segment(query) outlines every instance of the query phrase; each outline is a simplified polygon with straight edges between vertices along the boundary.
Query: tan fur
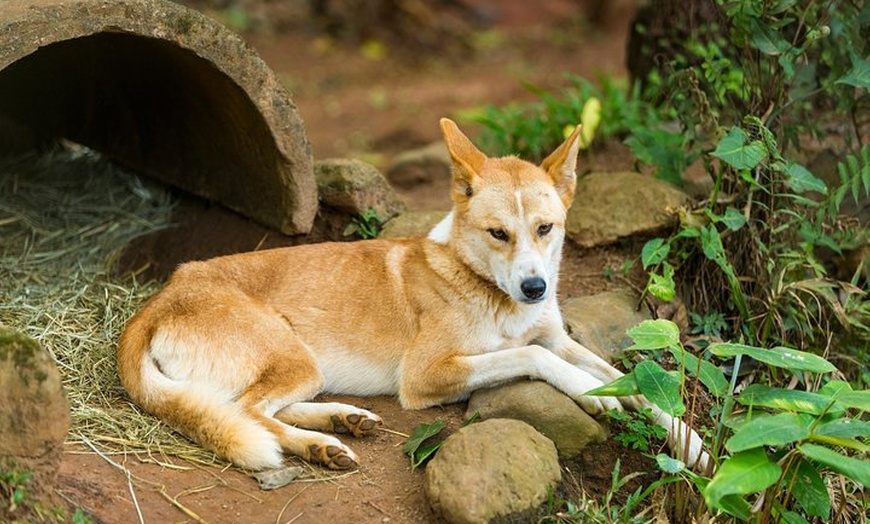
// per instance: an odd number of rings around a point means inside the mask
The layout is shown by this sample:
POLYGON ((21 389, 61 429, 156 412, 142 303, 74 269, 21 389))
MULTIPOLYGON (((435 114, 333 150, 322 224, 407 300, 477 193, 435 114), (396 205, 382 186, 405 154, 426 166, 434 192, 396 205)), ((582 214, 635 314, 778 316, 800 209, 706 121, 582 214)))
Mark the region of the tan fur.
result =
MULTIPOLYGON (((351 449, 323 431, 364 435, 382 423, 378 416, 351 405, 307 403, 321 391, 354 395, 397 394, 402 407, 413 409, 463 400, 475 389, 526 376, 547 381, 593 413, 621 405, 614 399, 583 396, 585 391, 621 376, 619 372, 571 339, 564 331, 555 293, 567 210, 574 196, 578 129, 539 167, 513 157, 488 158, 469 142, 453 122, 444 119, 441 126, 454 162, 453 212, 426 237, 310 245, 235 255, 181 265, 164 288, 131 319, 118 345, 120 379, 133 400, 194 440, 243 467, 258 469, 280 466, 283 451, 338 469, 353 466, 357 460, 351 449)), ((697 434, 656 410, 674 445, 688 437, 687 460, 705 460, 697 434)), ((643 399, 626 399, 628 406, 647 405, 643 399)))

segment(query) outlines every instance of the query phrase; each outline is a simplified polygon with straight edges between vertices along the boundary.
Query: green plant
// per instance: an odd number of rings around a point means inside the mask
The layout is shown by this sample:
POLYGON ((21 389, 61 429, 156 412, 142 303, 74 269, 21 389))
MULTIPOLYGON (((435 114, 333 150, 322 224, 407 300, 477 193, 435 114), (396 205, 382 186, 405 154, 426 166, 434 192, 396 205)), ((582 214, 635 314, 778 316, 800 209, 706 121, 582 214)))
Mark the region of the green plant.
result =
POLYGON ((650 451, 653 441, 663 441, 667 435, 667 431, 654 423, 655 416, 648 408, 633 412, 613 410, 608 411, 604 414, 616 425, 612 428, 613 434, 613 439, 627 448, 638 450, 646 453, 650 451))
POLYGON ((666 485, 681 480, 675 476, 660 479, 651 483, 646 487, 641 486, 627 496, 624 502, 617 502, 615 496, 632 480, 645 474, 641 472, 635 472, 624 476, 620 476, 621 463, 618 458, 611 473, 611 483, 602 500, 586 499, 579 502, 562 501, 563 509, 556 510, 554 502, 550 501, 550 516, 541 521, 545 523, 632 524, 638 524, 647 523, 652 521, 647 514, 649 507, 640 510, 641 506, 653 492, 666 485))
POLYGON ((690 332, 692 335, 701 335, 718 339, 722 339, 722 334, 728 327, 725 317, 721 312, 714 311, 703 315, 693 312, 689 314, 692 326, 690 332))
POLYGON ((678 269, 694 274, 686 277, 682 294, 695 309, 696 318, 718 318, 717 335, 725 333, 723 312, 730 311, 730 335, 747 339, 762 346, 780 342, 808 348, 819 342, 832 324, 837 322, 861 340, 869 340, 867 293, 858 286, 861 275, 856 273, 850 283, 837 280, 814 255, 819 246, 840 254, 846 250, 868 244, 868 230, 860 225, 839 223, 839 208, 848 194, 857 202, 862 195, 870 195, 870 149, 862 148, 861 161, 851 155, 840 168, 841 184, 829 191, 824 183, 799 164, 784 158, 773 135, 757 118, 747 117, 745 126, 734 126, 710 154, 721 162, 717 172, 713 191, 703 207, 684 212, 679 229, 669 237, 651 239, 642 249, 641 262, 650 275, 646 291, 661 300, 672 300, 680 291, 674 277, 678 269), (720 198, 726 184, 731 196, 735 188, 740 189, 741 208, 734 207, 734 197, 720 198), (726 289, 726 295, 709 292, 710 288, 726 289), (812 193, 826 195, 823 199, 808 198, 812 193), (752 279, 740 278, 752 274, 752 279))
POLYGON ((547 153, 559 145, 565 138, 565 130, 581 123, 597 132, 593 133, 602 139, 627 135, 630 130, 643 129, 657 125, 658 120, 653 108, 630 95, 626 86, 611 78, 601 76, 598 87, 586 79, 575 75, 566 75, 567 86, 557 93, 527 84, 526 88, 538 97, 538 101, 522 104, 509 104, 501 107, 487 106, 478 112, 470 113, 468 117, 484 126, 479 141, 483 147, 500 155, 515 154, 527 159, 540 160, 547 153), (589 112, 590 107, 595 107, 597 111, 589 112))
MULTIPOLYGON (((736 394, 736 371, 730 383, 718 367, 687 352, 680 341, 679 327, 665 319, 644 322, 628 331, 634 342, 628 351, 668 351, 673 355, 678 370, 670 372, 649 360, 641 361, 630 374, 587 394, 624 396, 643 394, 665 412, 678 417, 686 412, 685 399, 696 398, 687 385, 686 376, 696 376, 721 406, 710 451, 718 467, 711 479, 689 471, 678 459, 658 458, 660 468, 669 475, 686 479, 703 498, 708 508, 746 521, 763 522, 805 522, 809 518, 828 519, 832 514, 832 500, 824 481, 825 476, 838 475, 855 490, 870 483, 870 461, 866 461, 870 424, 861 417, 870 407, 870 390, 853 390, 848 383, 829 377, 837 369, 823 357, 785 347, 761 348, 744 344, 714 343, 708 347, 710 354, 720 357, 735 357, 738 369, 743 358, 750 357, 770 367, 772 372, 785 372, 797 377, 803 388, 799 390, 752 384, 736 394)), ((849 509, 841 506, 837 510, 841 515, 849 509)))
POLYGON ((380 232, 383 222, 375 209, 370 208, 351 218, 351 223, 347 225, 343 232, 346 237, 355 234, 364 239, 372 239, 377 237, 380 232))
MULTIPOLYGON (((680 295, 699 318, 721 315, 730 325, 719 327, 717 336, 742 337, 762 346, 780 342, 820 352, 828 348, 835 323, 841 325, 856 348, 867 344, 867 337, 866 261, 845 278, 832 273, 819 253, 829 251, 840 257, 856 249, 860 254, 870 243, 866 227, 838 216, 845 198, 870 194, 870 167, 868 147, 846 156, 840 165, 840 184, 830 188, 790 157, 802 138, 817 137, 823 125, 841 134, 843 148, 861 142, 866 120, 861 110, 870 100, 870 45, 870 5, 845 1, 797 2, 786 0, 753 0, 738 2, 719 0, 716 4, 726 25, 697 32, 676 47, 665 76, 657 72, 649 80, 645 96, 659 105, 658 113, 674 119, 679 126, 681 139, 670 143, 688 159, 701 158, 714 183, 711 193, 698 207, 680 211, 680 229, 669 238, 652 240, 644 250, 643 264, 651 273, 646 291, 665 301, 680 295)), ((638 155, 642 162, 663 165, 674 164, 663 155, 638 155)), ((666 143, 646 138, 647 129, 627 140, 636 143, 666 143)))
POLYGON ((90 516, 80 509, 76 509, 70 517, 64 508, 58 507, 47 507, 37 500, 33 500, 32 495, 28 493, 28 486, 33 476, 33 470, 22 469, 7 462, 4 466, 0 467, 0 495, 3 501, 0 507, 0 519, 6 517, 13 518, 12 523, 23 522, 58 523, 72 522, 72 524, 91 524, 92 520, 90 516))
MULTIPOLYGON (((403 447, 403 452, 410 457, 412 471, 428 460, 431 459, 444 443, 444 439, 435 439, 442 431, 446 426, 446 422, 439 419, 429 423, 422 423, 416 426, 403 447)), ((462 427, 464 427, 480 420, 480 413, 475 413, 463 422, 462 427)))
POLYGON ((8 511, 11 513, 15 512, 23 503, 27 493, 26 486, 34 473, 28 470, 14 469, 9 469, 0 471, 0 490, 6 503, 8 511))
POLYGON ((416 426, 408 439, 403 446, 403 452, 410 457, 412 471, 414 470, 434 455, 443 443, 443 438, 428 444, 423 444, 428 440, 439 435, 446 426, 446 422, 442 420, 436 420, 431 423, 422 423, 416 426))

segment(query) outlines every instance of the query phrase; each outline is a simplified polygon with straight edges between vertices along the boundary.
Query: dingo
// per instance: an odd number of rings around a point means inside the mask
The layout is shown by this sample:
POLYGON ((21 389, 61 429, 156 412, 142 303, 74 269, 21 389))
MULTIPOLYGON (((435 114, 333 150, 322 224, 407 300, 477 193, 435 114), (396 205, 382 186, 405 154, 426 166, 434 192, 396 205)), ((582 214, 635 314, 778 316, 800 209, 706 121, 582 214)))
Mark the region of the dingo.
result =
MULTIPOLYGON (((425 237, 309 245, 226 256, 182 265, 162 289, 132 318, 119 342, 118 361, 121 381, 135 402, 200 444, 246 469, 280 468, 284 451, 335 469, 354 467, 358 457, 338 439, 323 432, 367 434, 383 423, 376 414, 346 404, 307 402, 321 392, 363 396, 397 394, 403 408, 414 409, 465 400, 473 390, 520 378, 543 379, 575 400, 591 414, 622 406, 617 399, 584 396, 584 392, 620 377, 621 373, 569 337, 565 331, 556 296, 566 214, 575 193, 579 128, 538 167, 515 157, 488 158, 473 145, 451 120, 442 119, 441 126, 453 163, 452 212, 425 237)), ((708 462, 698 434, 641 398, 622 399, 628 407, 650 406, 669 433, 669 441, 691 464, 708 462)))

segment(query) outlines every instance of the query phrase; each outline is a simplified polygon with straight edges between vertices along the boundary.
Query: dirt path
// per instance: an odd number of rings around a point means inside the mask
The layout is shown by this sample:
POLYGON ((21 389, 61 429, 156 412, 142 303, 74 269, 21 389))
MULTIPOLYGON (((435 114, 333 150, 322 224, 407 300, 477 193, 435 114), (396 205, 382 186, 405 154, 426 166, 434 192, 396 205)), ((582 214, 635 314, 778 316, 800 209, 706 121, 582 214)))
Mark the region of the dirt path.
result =
POLYGON ((350 473, 332 473, 306 466, 308 478, 274 491, 260 491, 252 478, 233 469, 223 471, 215 467, 199 467, 177 460, 170 460, 178 469, 156 465, 153 458, 140 456, 108 456, 134 475, 132 482, 137 504, 133 502, 126 474, 105 459, 91 453, 77 454, 78 446, 66 454, 59 475, 61 494, 76 502, 102 522, 113 523, 138 522, 137 505, 146 523, 195 522, 195 518, 182 512, 181 507, 187 508, 207 522, 268 523, 278 522, 313 523, 374 522, 411 523, 435 523, 439 521, 426 504, 422 488, 423 475, 419 472, 412 473, 401 448, 405 439, 393 432, 409 434, 419 422, 440 419, 448 421, 448 431, 455 430, 462 421, 464 407, 458 405, 412 412, 397 409, 395 399, 383 397, 365 399, 328 397, 333 400, 351 402, 383 415, 388 422, 388 430, 364 439, 342 438, 360 456, 361 468, 350 473))
MULTIPOLYGON (((416 64, 399 64, 387 58, 375 61, 362 58, 357 51, 344 49, 324 51, 311 34, 251 35, 249 41, 293 91, 317 158, 362 155, 376 163, 403 149, 438 139, 437 119, 470 107, 530 98, 522 82, 548 87, 560 86, 563 72, 572 72, 594 78, 599 72, 623 76, 625 30, 628 20, 614 21, 619 30, 603 33, 578 21, 576 3, 568 0, 547 0, 539 2, 488 2, 499 7, 498 45, 465 60, 450 60, 432 56, 421 57, 416 64)), ((190 465, 174 460, 175 468, 157 464, 148 456, 108 456, 128 470, 133 477, 88 450, 74 447, 66 453, 59 475, 59 491, 69 502, 90 512, 98 522, 123 523, 144 522, 195 522, 197 516, 207 522, 248 523, 437 523, 422 494, 423 474, 412 472, 401 448, 404 438, 393 432, 382 432, 370 438, 345 441, 361 456, 360 470, 328 480, 298 482, 275 491, 261 492, 253 479, 236 471, 190 465)), ((605 266, 618 267, 624 254, 613 250, 582 252, 572 246, 565 255, 562 297, 589 294, 613 285, 601 277, 605 266)), ((390 430, 408 435, 417 424, 441 418, 448 422, 448 431, 457 429, 463 418, 464 405, 412 412, 402 411, 393 398, 344 399, 381 414, 390 430)), ((448 207, 447 197, 424 189, 406 193, 412 207, 448 207)), ((597 153, 595 162, 611 167, 630 167, 623 150, 617 147, 597 153)), ((226 236, 254 246, 262 239, 262 230, 248 224, 226 236)), ((617 451, 595 455, 605 486, 617 451)), ((594 478, 588 477, 588 487, 595 492, 594 478)))

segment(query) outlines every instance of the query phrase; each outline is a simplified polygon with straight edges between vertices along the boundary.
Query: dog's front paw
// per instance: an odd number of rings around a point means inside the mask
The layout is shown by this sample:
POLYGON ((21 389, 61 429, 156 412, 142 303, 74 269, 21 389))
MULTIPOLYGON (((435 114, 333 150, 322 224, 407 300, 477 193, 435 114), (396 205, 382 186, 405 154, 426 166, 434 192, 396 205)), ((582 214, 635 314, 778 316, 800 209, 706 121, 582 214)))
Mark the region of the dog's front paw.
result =
POLYGON ((600 397, 583 395, 577 398, 576 401, 587 413, 594 416, 613 409, 621 411, 623 408, 621 403, 615 397, 600 397))
POLYGON ((355 413, 349 413, 335 414, 330 417, 334 432, 340 434, 345 434, 349 433, 357 437, 361 437, 372 432, 383 425, 383 420, 377 415, 366 410, 361 409, 355 413))

